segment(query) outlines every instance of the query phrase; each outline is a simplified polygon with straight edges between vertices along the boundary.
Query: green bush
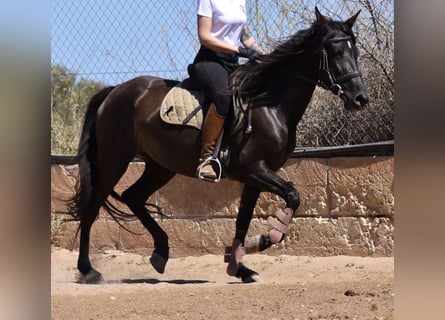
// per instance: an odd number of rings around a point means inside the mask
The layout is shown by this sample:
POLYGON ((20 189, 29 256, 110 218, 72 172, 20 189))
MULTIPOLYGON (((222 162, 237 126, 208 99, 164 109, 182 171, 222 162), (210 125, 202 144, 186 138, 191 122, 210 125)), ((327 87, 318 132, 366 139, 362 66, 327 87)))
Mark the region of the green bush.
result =
POLYGON ((105 84, 83 79, 77 80, 77 74, 60 65, 56 65, 51 67, 51 154, 76 154, 86 107, 91 96, 105 86, 105 84))

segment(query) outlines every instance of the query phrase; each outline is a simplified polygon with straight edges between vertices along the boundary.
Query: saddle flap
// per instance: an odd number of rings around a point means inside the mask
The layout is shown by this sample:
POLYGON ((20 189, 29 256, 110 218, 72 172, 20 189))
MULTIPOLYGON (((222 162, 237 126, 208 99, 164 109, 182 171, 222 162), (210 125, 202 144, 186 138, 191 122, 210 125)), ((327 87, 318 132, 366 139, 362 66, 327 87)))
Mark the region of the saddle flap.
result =
POLYGON ((185 88, 182 83, 180 83, 172 88, 163 99, 160 110, 161 119, 165 122, 171 124, 192 126, 198 129, 202 128, 203 119, 202 106, 205 102, 205 96, 201 91, 195 90, 189 90, 185 88))

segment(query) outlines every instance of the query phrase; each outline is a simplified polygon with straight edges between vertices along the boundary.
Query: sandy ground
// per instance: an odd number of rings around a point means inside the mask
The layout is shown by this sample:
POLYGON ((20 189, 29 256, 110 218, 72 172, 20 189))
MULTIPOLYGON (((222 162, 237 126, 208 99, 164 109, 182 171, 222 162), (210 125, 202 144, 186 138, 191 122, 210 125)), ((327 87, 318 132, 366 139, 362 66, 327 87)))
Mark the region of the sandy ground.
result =
POLYGON ((120 251, 112 251, 91 255, 93 266, 102 273, 106 283, 98 285, 77 284, 78 274, 76 270, 77 252, 52 247, 51 276, 51 305, 52 319, 320 319, 393 319, 394 307, 394 258, 353 257, 345 256, 326 257, 249 255, 244 257, 245 265, 259 272, 262 282, 244 285, 236 278, 226 275, 222 256, 211 255, 170 259, 164 274, 158 274, 150 265, 148 257, 120 251))

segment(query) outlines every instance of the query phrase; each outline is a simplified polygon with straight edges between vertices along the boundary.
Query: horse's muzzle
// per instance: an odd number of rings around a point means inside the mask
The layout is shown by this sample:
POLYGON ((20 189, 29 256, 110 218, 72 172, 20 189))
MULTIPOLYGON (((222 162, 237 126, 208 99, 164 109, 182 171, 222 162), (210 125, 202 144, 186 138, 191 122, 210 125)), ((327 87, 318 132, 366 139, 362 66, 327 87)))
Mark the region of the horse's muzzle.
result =
POLYGON ((369 98, 368 94, 364 93, 359 93, 354 97, 354 101, 355 105, 359 108, 361 108, 365 107, 368 103, 369 102, 369 98))
POLYGON ((352 97, 345 93, 341 95, 341 97, 344 103, 344 106, 349 110, 359 110, 365 107, 369 102, 369 97, 367 93, 365 92, 361 92, 352 97))

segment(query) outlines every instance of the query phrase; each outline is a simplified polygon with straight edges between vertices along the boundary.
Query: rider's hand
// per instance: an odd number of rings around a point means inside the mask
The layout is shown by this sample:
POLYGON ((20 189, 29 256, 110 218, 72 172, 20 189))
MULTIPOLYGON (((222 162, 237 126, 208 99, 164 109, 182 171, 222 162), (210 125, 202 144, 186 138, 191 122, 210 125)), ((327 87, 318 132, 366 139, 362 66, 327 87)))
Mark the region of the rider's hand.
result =
POLYGON ((249 58, 247 59, 252 60, 254 59, 260 55, 260 53, 255 50, 249 48, 243 47, 239 47, 238 50, 238 56, 240 57, 249 58))

